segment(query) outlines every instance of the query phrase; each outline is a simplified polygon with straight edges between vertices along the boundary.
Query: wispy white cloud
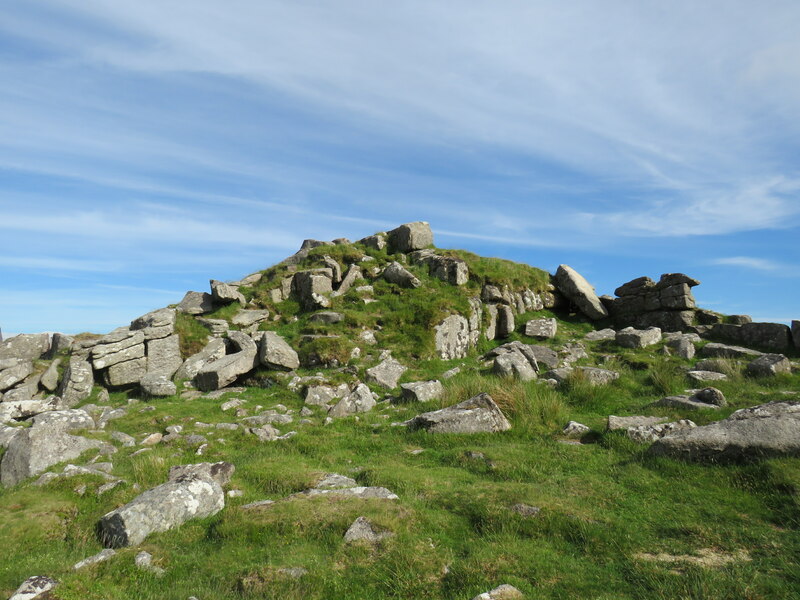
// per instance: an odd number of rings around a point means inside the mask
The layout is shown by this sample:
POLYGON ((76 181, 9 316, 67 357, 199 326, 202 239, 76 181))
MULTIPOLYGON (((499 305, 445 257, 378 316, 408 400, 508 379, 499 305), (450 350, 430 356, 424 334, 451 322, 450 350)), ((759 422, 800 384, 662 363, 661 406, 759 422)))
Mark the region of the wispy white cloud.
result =
POLYGON ((734 257, 724 257, 711 260, 709 264, 716 265, 742 267, 754 270, 772 272, 784 267, 775 261, 767 259, 743 256, 736 256, 734 257))
POLYGON ((108 261, 93 260, 68 259, 53 257, 7 256, 0 256, 0 265, 20 269, 31 269, 51 271, 74 271, 97 272, 107 272, 116 271, 121 268, 121 263, 108 261))

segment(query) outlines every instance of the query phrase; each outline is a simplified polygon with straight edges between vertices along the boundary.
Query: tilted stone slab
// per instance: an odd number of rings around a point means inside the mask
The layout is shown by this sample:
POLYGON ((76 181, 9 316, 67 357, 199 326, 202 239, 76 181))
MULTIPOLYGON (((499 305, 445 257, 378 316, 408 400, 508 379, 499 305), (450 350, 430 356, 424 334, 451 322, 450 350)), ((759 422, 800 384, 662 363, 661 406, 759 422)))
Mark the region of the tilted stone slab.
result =
POLYGON ((225 340, 219 338, 214 338, 201 351, 187 358, 175 374, 175 378, 179 380, 193 379, 200 371, 206 365, 225 356, 226 350, 225 340))
POLYGON ((384 270, 382 276, 387 282, 408 288, 418 288, 421 284, 420 280, 396 261, 389 264, 384 270))
POLYGON ((183 363, 180 348, 180 340, 178 334, 174 334, 167 337, 147 341, 147 372, 150 374, 157 374, 164 375, 167 379, 171 378, 183 363))
POLYGON ((132 321, 130 327, 131 330, 141 330, 147 340, 166 337, 174 333, 174 328, 176 320, 176 310, 169 308, 162 308, 146 314, 132 321))
POLYGON ((577 306, 581 312, 589 318, 595 320, 606 318, 609 314, 592 287, 583 276, 567 265, 559 265, 559 267, 554 278, 555 285, 561 293, 577 306))
POLYGON ((198 315, 205 314, 212 311, 214 307, 212 295, 204 292, 189 291, 185 295, 181 302, 178 304, 177 309, 180 312, 191 315, 198 315))
POLYGON ((237 331, 231 331, 228 338, 239 350, 204 366, 195 378, 195 384, 200 391, 210 391, 222 388, 233 382, 240 376, 252 370, 258 363, 258 349, 254 341, 244 333, 237 331))
POLYGON ((360 383, 347 395, 340 400, 337 404, 330 409, 328 415, 331 417, 342 417, 371 410, 376 404, 371 391, 365 384, 360 383))
POLYGON ((108 368, 105 374, 105 380, 108 386, 113 387, 119 387, 138 383, 147 371, 147 358, 143 356, 140 358, 115 364, 108 368))
POLYGON ((21 334, 0 342, 0 360, 7 359, 19 359, 29 361, 37 360, 50 349, 50 340, 48 334, 21 334))
POLYGON ((33 372, 33 364, 29 361, 21 361, 1 371, 0 372, 0 391, 4 391, 10 389, 18 383, 22 381, 33 372))
POLYGON ((653 345, 661 341, 662 337, 661 328, 653 327, 647 329, 639 330, 632 327, 626 327, 616 333, 615 339, 617 344, 623 347, 632 348, 644 348, 648 346, 653 345))
POLYGON ((259 353, 259 359, 262 365, 272 369, 287 370, 292 370, 297 369, 300 365, 298 354, 281 336, 272 331, 268 331, 263 334, 260 342, 259 353))
POLYGON ((253 310, 249 309, 247 310, 240 310, 232 319, 232 324, 244 327, 248 327, 262 322, 268 319, 270 314, 268 310, 253 310))
POLYGON ((502 354, 496 357, 494 361, 492 370, 495 374, 506 377, 514 377, 522 381, 530 381, 537 378, 537 370, 521 352, 516 351, 502 354))
POLYGON ((712 342, 701 348, 699 352, 701 356, 712 358, 754 358, 762 355, 764 353, 752 349, 712 342))
POLYGON ((13 421, 24 419, 46 412, 57 410, 64 408, 61 399, 57 396, 51 396, 43 400, 26 400, 14 402, 5 402, 0 403, 0 423, 7 423, 13 421))
POLYGON ((467 319, 461 315, 450 315, 435 327, 435 348, 438 356, 444 360, 448 360, 466 357, 471 343, 470 327, 467 319))
POLYGON ((366 378, 367 382, 376 384, 389 389, 393 389, 397 387, 399 379, 407 369, 407 368, 393 358, 389 357, 377 365, 366 370, 366 378))
POLYGON ((800 402, 773 402, 737 411, 727 418, 717 422, 668 435, 655 442, 649 451, 655 455, 694 460, 751 460, 771 457, 800 456, 800 402))
POLYGON ((504 431, 510 429, 511 425, 489 394, 483 393, 453 406, 436 411, 420 414, 405 423, 410 430, 422 429, 434 433, 475 433, 504 431))
POLYGON ((220 281, 214 279, 210 280, 211 294, 214 301, 220 304, 229 304, 233 302, 239 302, 244 305, 246 304, 246 300, 236 287, 232 286, 220 281))
POLYGON ((60 396, 65 406, 72 407, 89 397, 91 394, 94 383, 94 375, 91 365, 86 361, 73 357, 68 364, 56 393, 60 396))
POLYGON ((224 508, 224 493, 222 487, 213 478, 194 475, 186 475, 153 488, 140 495, 124 506, 108 513, 101 518, 98 527, 100 539, 104 546, 114 548, 136 545, 142 542, 150 533, 166 531, 176 527, 189 520, 212 516, 224 508))

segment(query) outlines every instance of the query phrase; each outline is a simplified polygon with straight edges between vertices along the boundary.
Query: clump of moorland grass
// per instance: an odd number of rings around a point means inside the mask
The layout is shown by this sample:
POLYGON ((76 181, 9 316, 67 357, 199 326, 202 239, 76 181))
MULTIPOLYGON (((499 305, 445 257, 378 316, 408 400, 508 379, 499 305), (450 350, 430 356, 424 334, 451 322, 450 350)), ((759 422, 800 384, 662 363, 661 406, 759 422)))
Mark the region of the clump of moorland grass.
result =
POLYGON ((208 341, 209 330, 201 324, 193 317, 184 313, 178 312, 176 316, 175 333, 179 334, 181 356, 185 359, 203 349, 208 341))

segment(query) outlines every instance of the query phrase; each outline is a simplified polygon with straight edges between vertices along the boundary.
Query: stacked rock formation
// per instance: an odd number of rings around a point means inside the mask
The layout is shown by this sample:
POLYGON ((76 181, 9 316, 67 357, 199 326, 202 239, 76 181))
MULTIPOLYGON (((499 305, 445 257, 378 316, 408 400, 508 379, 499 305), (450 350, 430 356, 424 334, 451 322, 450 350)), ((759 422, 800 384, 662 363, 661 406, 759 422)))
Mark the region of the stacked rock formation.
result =
POLYGON ((603 297, 604 304, 617 328, 632 326, 638 328, 657 327, 664 331, 687 331, 693 326, 695 318, 696 302, 692 294, 691 288, 700 284, 699 281, 681 273, 663 274, 657 283, 648 277, 640 277, 622 285, 615 290, 617 298, 603 297))

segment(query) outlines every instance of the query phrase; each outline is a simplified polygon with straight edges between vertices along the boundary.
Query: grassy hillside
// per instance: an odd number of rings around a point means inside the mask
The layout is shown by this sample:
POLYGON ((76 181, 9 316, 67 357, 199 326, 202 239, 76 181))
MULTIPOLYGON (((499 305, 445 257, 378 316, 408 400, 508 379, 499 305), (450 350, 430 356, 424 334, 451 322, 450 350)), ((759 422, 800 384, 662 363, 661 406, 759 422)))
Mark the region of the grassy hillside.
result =
MULTIPOLYGON (((373 304, 353 290, 333 300, 331 308, 346 316, 340 324, 313 324, 293 299, 274 304, 268 293, 289 271, 275 266, 245 295, 281 316, 261 326, 275 330, 303 352, 316 352, 337 360, 341 368, 324 371, 331 382, 360 380, 384 348, 410 368, 400 381, 436 378, 457 365, 462 372, 444 382, 445 397, 423 405, 381 401, 373 411, 323 424, 326 415, 319 407, 301 424, 302 396, 290 388, 291 377, 264 371, 265 385, 211 399, 178 392, 174 397, 142 401, 136 392, 112 392, 110 406, 129 406, 127 415, 108 424, 107 431, 84 434, 115 444, 113 473, 127 482, 98 497, 103 478, 84 475, 35 486, 31 480, 0 491, 0 596, 9 594, 29 575, 45 574, 61 580, 53 597, 63 600, 303 598, 467 599, 507 582, 531 598, 663 599, 694 598, 800 598, 800 459, 774 459, 748 464, 697 464, 647 456, 646 447, 604 428, 608 415, 661 415, 703 424, 722 418, 740 408, 793 397, 784 392, 800 392, 800 373, 759 380, 743 376, 740 364, 729 363, 729 381, 714 382, 730 403, 720 410, 682 411, 648 406, 657 399, 693 387, 683 370, 696 362, 662 354, 663 343, 643 350, 623 350, 612 341, 586 342, 582 337, 596 327, 579 316, 545 310, 518 315, 517 323, 536 317, 557 317, 558 335, 539 343, 518 332, 508 338, 559 348, 566 343, 583 342, 589 356, 576 363, 616 370, 621 377, 606 387, 591 387, 577 378, 555 389, 536 381, 526 383, 494 376, 479 355, 507 340, 483 341, 464 359, 446 361, 433 357, 431 327, 446 314, 470 310, 466 299, 479 293, 483 283, 545 289, 549 280, 542 270, 451 250, 469 263, 473 279, 461 288, 431 278, 423 267, 407 266, 425 285, 405 290, 381 281, 371 281, 373 304), (74 572, 71 565, 102 550, 94 529, 99 517, 165 480, 170 465, 222 459, 237 466, 229 489, 240 490, 219 514, 147 538, 139 547, 120 550, 110 561, 74 572), (513 425, 510 431, 492 434, 427 434, 392 425, 422 412, 451 405, 483 391, 491 394, 513 425), (263 443, 244 431, 215 428, 218 423, 238 423, 236 408, 222 411, 221 403, 239 397, 248 416, 269 408, 291 412, 294 422, 277 428, 298 433, 293 438, 263 443), (385 486, 400 497, 396 500, 281 499, 311 487, 322 474, 333 472, 352 477, 362 486, 385 486), (122 431, 140 440, 171 425, 182 425, 184 434, 203 434, 210 444, 202 457, 182 439, 139 454, 111 439, 110 431, 122 431), (359 515, 396 534, 374 546, 344 543, 344 532, 359 515), (569 419, 592 427, 583 444, 565 439, 560 430, 569 419), (134 567, 134 556, 145 549, 165 572, 160 576, 134 567), (376 329, 377 346, 364 346, 356 336, 363 328, 376 329), (538 515, 527 518, 511 509, 519 502, 540 508, 538 515), (280 501, 258 510, 242 510, 243 505, 264 499, 280 501), (300 345, 302 335, 339 334, 317 341, 300 345), (284 570, 299 567, 308 571, 299 578, 284 570), (350 358, 356 345, 364 350, 360 358, 350 358)), ((370 256, 364 267, 383 266, 391 259, 385 252, 354 245, 316 248, 299 268, 317 266, 322 253, 346 263, 370 256)), ((180 318, 183 354, 195 352, 205 340, 194 319, 180 318)), ((236 310, 225 308, 205 317, 230 319, 236 310)), ((302 368, 298 376, 312 375, 322 368, 302 368)))

